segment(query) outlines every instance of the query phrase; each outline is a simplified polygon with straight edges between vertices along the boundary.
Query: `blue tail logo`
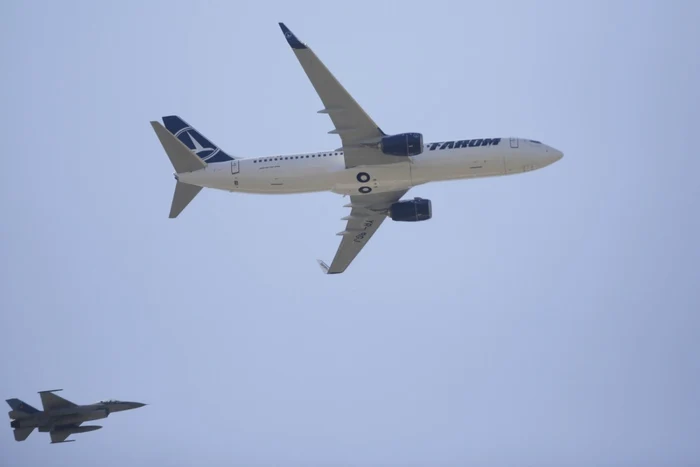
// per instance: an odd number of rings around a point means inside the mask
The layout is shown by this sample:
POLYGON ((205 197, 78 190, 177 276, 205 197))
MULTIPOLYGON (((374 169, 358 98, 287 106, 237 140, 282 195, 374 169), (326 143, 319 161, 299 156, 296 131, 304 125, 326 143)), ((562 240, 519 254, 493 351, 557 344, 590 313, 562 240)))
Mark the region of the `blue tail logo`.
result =
POLYGON ((205 162, 210 163, 230 161, 234 159, 200 133, 186 122, 177 116, 164 116, 163 123, 166 129, 176 137, 193 153, 205 162))

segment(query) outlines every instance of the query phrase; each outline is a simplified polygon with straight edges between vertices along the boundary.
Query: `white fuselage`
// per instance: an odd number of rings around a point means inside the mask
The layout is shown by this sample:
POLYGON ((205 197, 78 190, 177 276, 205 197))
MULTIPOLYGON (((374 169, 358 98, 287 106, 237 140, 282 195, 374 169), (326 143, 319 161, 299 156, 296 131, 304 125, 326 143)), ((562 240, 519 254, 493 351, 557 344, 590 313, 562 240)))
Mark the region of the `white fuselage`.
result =
POLYGON ((447 141, 425 144, 421 154, 398 163, 346 168, 343 151, 326 151, 322 152, 249 158, 209 164, 206 168, 193 172, 177 174, 178 180, 189 184, 222 190, 266 194, 285 194, 327 191, 347 195, 360 195, 402 190, 430 182, 507 175, 525 172, 541 168, 562 158, 562 153, 544 144, 523 138, 495 138, 447 141))

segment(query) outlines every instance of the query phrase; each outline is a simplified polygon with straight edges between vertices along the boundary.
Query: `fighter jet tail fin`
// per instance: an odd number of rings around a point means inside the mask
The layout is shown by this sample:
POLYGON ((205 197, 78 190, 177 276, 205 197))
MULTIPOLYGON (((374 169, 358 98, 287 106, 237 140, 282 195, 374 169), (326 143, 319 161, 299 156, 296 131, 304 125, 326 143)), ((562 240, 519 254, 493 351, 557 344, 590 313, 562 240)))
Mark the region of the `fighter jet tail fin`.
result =
POLYGON ((36 408, 19 399, 14 398, 6 400, 6 401, 13 411, 17 412, 21 412, 25 414, 30 415, 39 412, 36 408))
POLYGON ((18 428, 13 430, 14 432, 14 436, 16 441, 22 441, 26 440, 33 431, 35 427, 30 427, 26 428, 18 428))

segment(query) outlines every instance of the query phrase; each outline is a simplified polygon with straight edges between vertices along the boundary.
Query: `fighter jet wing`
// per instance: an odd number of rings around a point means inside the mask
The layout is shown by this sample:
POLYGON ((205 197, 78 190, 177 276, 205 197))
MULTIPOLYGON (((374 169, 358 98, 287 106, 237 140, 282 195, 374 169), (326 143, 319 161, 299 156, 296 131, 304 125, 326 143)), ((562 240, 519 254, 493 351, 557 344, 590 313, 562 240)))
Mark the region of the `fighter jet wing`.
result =
POLYGON ((43 406, 43 411, 50 411, 59 409, 63 409, 78 406, 74 403, 52 393, 56 391, 61 391, 61 389, 54 389, 56 390, 41 391, 39 392, 43 406))
POLYGON ((340 135, 343 147, 339 149, 344 152, 346 168, 366 165, 389 164, 406 161, 409 157, 389 156, 382 153, 376 146, 382 137, 386 135, 338 81, 311 49, 297 38, 283 23, 279 24, 288 42, 325 107, 318 112, 328 114, 336 128, 328 133, 340 135))
POLYGON ((318 259, 318 261, 323 271, 328 274, 335 274, 342 273, 347 268, 378 229, 387 216, 386 211, 392 204, 400 199, 408 190, 398 191, 359 196, 351 196, 351 203, 345 206, 352 208, 350 215, 342 219, 347 221, 345 230, 337 234, 343 237, 342 241, 330 266, 318 259))
POLYGON ((66 438, 73 434, 70 430, 70 428, 76 428, 80 426, 82 422, 68 425, 62 425, 54 430, 50 430, 50 435, 51 443, 54 444, 56 443, 71 442, 75 440, 66 441, 66 438))

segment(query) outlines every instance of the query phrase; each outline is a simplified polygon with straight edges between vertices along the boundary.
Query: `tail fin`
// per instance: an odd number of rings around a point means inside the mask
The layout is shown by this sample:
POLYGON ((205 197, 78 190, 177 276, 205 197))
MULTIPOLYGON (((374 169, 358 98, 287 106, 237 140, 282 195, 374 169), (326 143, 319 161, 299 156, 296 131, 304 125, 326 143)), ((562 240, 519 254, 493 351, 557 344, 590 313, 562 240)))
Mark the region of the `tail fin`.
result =
MULTIPOLYGON (((196 171, 205 168, 208 164, 195 155, 173 134, 169 132, 158 122, 152 120, 151 124, 174 168, 177 174, 196 171)), ((174 175, 177 181, 169 215, 170 218, 176 218, 200 191, 202 187, 188 184, 178 181, 178 175, 174 175)))
POLYGON ((15 398, 6 400, 6 401, 13 411, 17 412, 21 412, 28 415, 31 415, 39 412, 40 411, 23 401, 15 398))
POLYGON ((176 137, 170 133, 158 122, 152 120, 151 124, 174 168, 177 173, 191 172, 205 168, 207 164, 201 159, 195 155, 180 141, 176 137))
POLYGON ((208 163, 223 162, 235 159, 235 157, 230 156, 178 116, 163 116, 163 123, 167 130, 172 134, 191 151, 204 161, 208 163))

